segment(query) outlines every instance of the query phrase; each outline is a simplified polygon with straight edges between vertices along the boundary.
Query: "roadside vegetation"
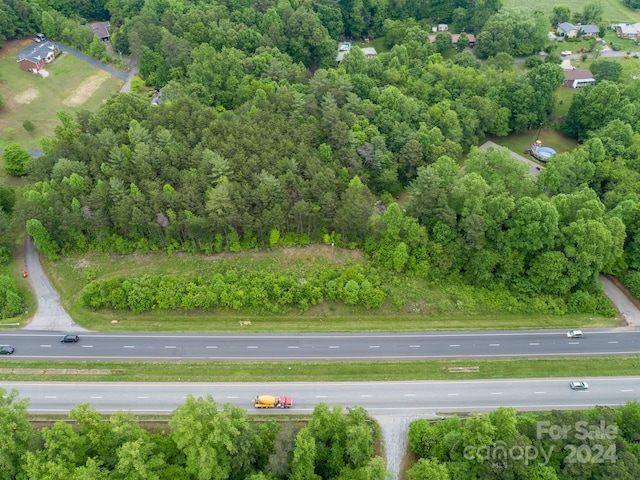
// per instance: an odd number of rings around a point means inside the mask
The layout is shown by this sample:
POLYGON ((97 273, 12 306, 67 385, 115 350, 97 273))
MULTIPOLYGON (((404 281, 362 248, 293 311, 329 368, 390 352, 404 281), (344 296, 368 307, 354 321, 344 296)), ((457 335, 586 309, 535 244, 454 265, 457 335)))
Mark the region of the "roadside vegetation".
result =
POLYGON ((640 402, 630 402, 617 407, 599 406, 581 411, 562 411, 517 413, 515 409, 502 407, 486 414, 475 414, 465 419, 453 416, 437 422, 420 419, 410 423, 409 442, 415 463, 407 473, 407 480, 463 478, 501 479, 506 478, 543 478, 548 480, 586 478, 638 478, 640 471, 637 461, 637 433, 640 426, 640 402))
MULTIPOLYGON (((380 308, 369 308, 329 300, 300 309, 295 304, 279 314, 248 307, 237 310, 231 308, 217 308, 207 312, 176 309, 156 309, 139 314, 127 308, 115 309, 89 309, 80 302, 86 285, 97 280, 108 282, 115 278, 147 278, 159 276, 173 279, 188 278, 196 272, 200 278, 214 267, 228 279, 227 271, 260 272, 263 276, 276 275, 281 278, 294 274, 296 279, 308 279, 327 271, 347 272, 356 279, 366 262, 359 252, 322 245, 295 248, 277 248, 271 251, 224 254, 211 256, 193 255, 165 255, 161 254, 118 256, 103 254, 86 254, 81 256, 68 256, 54 262, 44 260, 43 264, 67 311, 85 328, 100 331, 141 331, 276 332, 405 331, 448 330, 614 327, 620 323, 617 317, 577 313, 558 316, 553 314, 516 313, 505 308, 504 302, 491 291, 460 285, 455 287, 435 285, 421 278, 395 276, 385 283, 385 290, 391 299, 380 308)), ((233 290, 250 292, 255 285, 245 285, 233 290)), ((176 283, 169 290, 177 297, 176 283)), ((238 277, 253 278, 247 274, 238 277)))
POLYGON ((376 424, 363 408, 317 405, 307 423, 277 422, 272 419, 260 422, 239 407, 228 404, 220 407, 212 396, 196 398, 190 396, 172 412, 166 429, 145 429, 138 418, 129 413, 120 412, 106 417, 87 404, 76 406, 70 413, 70 421, 59 421, 39 429, 34 428, 28 417, 26 400, 17 401, 15 392, 8 392, 0 388, 0 425, 4 432, 3 465, 2 478, 7 480, 19 478, 36 479, 52 478, 79 479, 203 479, 262 480, 275 479, 306 480, 328 478, 362 478, 381 480, 387 478, 384 462, 380 455, 381 436, 376 424))

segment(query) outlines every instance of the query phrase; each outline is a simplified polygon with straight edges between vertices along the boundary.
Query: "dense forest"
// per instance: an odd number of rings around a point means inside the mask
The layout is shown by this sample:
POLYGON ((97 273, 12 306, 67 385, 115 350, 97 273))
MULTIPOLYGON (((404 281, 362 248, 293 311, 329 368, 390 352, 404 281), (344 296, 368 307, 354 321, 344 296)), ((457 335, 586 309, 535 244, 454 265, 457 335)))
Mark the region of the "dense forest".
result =
MULTIPOLYGON (((245 305, 222 300, 221 290, 205 299, 184 299, 183 308, 235 307, 274 311, 274 304, 305 307, 328 299, 376 308, 384 301, 383 283, 391 275, 404 275, 438 283, 463 283, 505 294, 498 302, 503 310, 562 313, 575 312, 613 313, 595 280, 601 271, 618 275, 637 293, 640 288, 640 251, 638 193, 638 114, 640 90, 636 85, 602 79, 597 85, 577 92, 561 130, 581 141, 580 148, 554 156, 536 180, 504 151, 480 151, 475 148, 485 137, 526 131, 547 123, 564 73, 550 54, 546 63, 531 58, 525 70, 515 69, 510 54, 529 55, 543 47, 554 17, 535 14, 530 18, 501 8, 499 2, 462 2, 459 6, 405 2, 401 5, 372 2, 264 2, 119 2, 51 7, 40 12, 38 4, 10 2, 13 10, 26 9, 14 25, 13 37, 41 27, 53 39, 63 40, 72 29, 46 31, 46 16, 60 15, 79 26, 83 17, 111 20, 114 47, 139 57, 143 82, 162 88, 161 105, 152 105, 144 91, 114 95, 97 112, 60 113, 54 137, 41 140, 45 155, 34 160, 13 150, 4 163, 27 181, 16 196, 8 186, 0 189, 0 224, 30 233, 40 251, 50 258, 90 249, 124 254, 153 251, 205 253, 323 242, 364 251, 373 268, 349 279, 337 271, 300 290, 287 280, 274 291, 261 290, 245 305), (451 21, 452 27, 477 33, 476 51, 490 58, 484 63, 462 44, 456 51, 448 33, 428 41, 433 21, 451 21), (355 42, 351 53, 337 64, 337 38, 383 37, 388 49, 367 60, 355 42), (492 25, 497 22, 513 34, 505 43, 492 25), (395 196, 409 192, 401 207, 395 204, 395 196)), ((167 305, 159 288, 176 279, 140 278, 88 285, 84 297, 86 305, 143 310, 167 305), (127 300, 133 290, 140 301, 135 306, 127 300)), ((212 288, 220 277, 181 279, 182 290, 212 288)), ((7 313, 18 311, 15 293, 7 286, 7 313)), ((0 250, 7 257, 10 240, 0 250)), ((594 16, 590 2, 584 10, 594 16)))
POLYGON ((517 414, 513 408, 499 408, 487 414, 475 414, 463 420, 454 416, 435 423, 420 419, 410 424, 409 443, 416 461, 406 476, 410 480, 488 479, 555 480, 588 479, 608 479, 631 480, 640 477, 640 453, 638 449, 638 433, 640 429, 640 403, 632 402, 616 408, 596 407, 581 411, 558 411, 517 414))

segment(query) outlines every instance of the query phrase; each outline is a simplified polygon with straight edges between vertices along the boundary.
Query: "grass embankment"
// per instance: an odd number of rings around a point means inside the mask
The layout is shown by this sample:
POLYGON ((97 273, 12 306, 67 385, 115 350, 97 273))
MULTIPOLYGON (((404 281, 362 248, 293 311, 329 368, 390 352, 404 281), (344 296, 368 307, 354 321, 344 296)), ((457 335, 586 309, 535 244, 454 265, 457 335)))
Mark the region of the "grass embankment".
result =
POLYGON ((0 52, 0 91, 6 103, 0 110, 0 146, 5 146, 10 143, 16 143, 25 148, 39 148, 39 137, 53 135, 55 126, 59 124, 56 114, 57 110, 64 110, 74 113, 81 110, 95 111, 106 98, 121 87, 122 81, 74 56, 64 53, 45 68, 49 74, 46 79, 20 69, 15 54, 34 43, 31 37, 25 39, 7 42, 0 52), (36 128, 30 132, 24 129, 23 124, 25 120, 31 121, 36 128))
POLYGON ((4 363, 0 373, 0 381, 48 381, 181 382, 292 382, 389 381, 448 380, 515 378, 565 377, 569 374, 575 378, 602 376, 636 376, 640 370, 640 356, 624 357, 605 357, 485 360, 470 359, 458 360, 335 362, 186 362, 123 362, 13 361, 4 363), (103 369, 111 372, 102 374, 49 372, 53 369, 103 369), (455 367, 480 367, 477 372, 452 372, 448 369, 455 367), (14 369, 15 373, 7 373, 6 369, 14 369), (29 372, 21 369, 37 369, 29 372))
POLYGON ((359 252, 332 248, 325 245, 313 245, 305 248, 287 248, 266 252, 248 252, 210 256, 153 254, 145 255, 113 256, 102 254, 87 254, 82 257, 68 257, 56 262, 42 261, 52 283, 60 295, 63 305, 77 323, 86 328, 97 331, 182 332, 337 332, 384 331, 473 330, 500 329, 616 327, 619 323, 619 319, 579 315, 555 316, 501 313, 488 308, 474 297, 474 291, 465 287, 455 290, 435 286, 419 279, 404 279, 389 286, 390 297, 401 298, 404 306, 394 309, 391 305, 375 311, 331 303, 320 304, 304 312, 293 310, 285 315, 250 315, 245 313, 224 311, 210 312, 188 312, 154 311, 143 314, 135 314, 127 310, 110 311, 104 310, 93 311, 82 306, 78 301, 88 277, 102 279, 153 274, 189 277, 211 262, 226 261, 229 266, 267 272, 295 272, 301 278, 314 269, 325 268, 332 264, 346 267, 365 261, 359 252))

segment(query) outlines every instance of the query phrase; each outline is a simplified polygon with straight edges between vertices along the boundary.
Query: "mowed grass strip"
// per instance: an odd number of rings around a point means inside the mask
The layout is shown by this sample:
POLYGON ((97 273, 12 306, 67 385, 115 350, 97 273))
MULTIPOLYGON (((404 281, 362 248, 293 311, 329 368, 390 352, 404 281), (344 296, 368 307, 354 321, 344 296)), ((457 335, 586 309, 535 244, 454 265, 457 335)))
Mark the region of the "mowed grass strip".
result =
POLYGON ((455 380, 513 378, 552 378, 568 377, 575 378, 605 376, 636 376, 640 370, 640 356, 616 356, 612 357, 581 357, 489 360, 474 359, 421 361, 380 361, 272 362, 129 362, 6 361, 0 369, 0 381, 23 381, 170 382, 310 382, 455 380), (41 373, 46 369, 109 369, 111 374, 53 373, 41 373), (450 372, 454 367, 479 367, 477 372, 450 372), (29 374, 20 369, 36 369, 29 374))

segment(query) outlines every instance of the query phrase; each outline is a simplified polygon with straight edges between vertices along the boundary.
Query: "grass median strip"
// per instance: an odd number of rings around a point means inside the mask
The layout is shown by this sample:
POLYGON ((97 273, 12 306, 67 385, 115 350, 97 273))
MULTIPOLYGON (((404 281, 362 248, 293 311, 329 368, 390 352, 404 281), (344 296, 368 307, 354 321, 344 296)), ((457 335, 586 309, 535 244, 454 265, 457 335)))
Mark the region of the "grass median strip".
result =
POLYGON ((640 367, 640 356, 616 356, 612 357, 599 357, 485 360, 401 361, 331 362, 140 362, 95 362, 15 361, 7 362, 0 371, 0 381, 102 381, 161 382, 243 382, 376 381, 447 380, 514 378, 621 376, 638 375, 640 367), (77 370, 77 373, 60 373, 60 369, 77 370), (23 369, 36 369, 39 373, 28 373, 23 369), (99 374, 87 373, 91 370, 100 370, 99 374))

